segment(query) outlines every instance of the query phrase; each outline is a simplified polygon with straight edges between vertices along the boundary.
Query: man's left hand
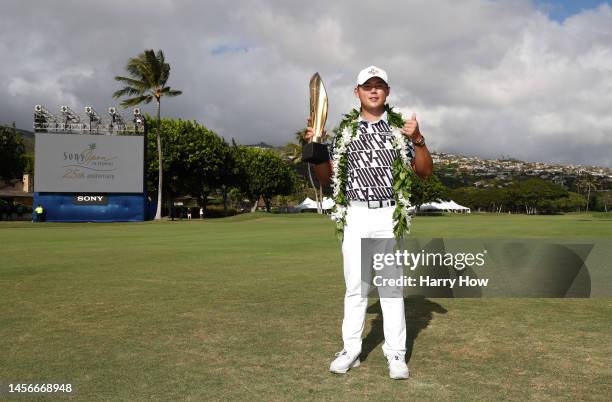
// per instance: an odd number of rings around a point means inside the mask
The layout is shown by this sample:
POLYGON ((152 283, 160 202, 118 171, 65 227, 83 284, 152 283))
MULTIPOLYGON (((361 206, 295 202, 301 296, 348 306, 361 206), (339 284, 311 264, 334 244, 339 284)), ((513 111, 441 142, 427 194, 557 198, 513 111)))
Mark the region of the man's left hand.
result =
POLYGON ((413 141, 418 140, 421 135, 419 129, 418 121, 416 119, 416 113, 413 113, 411 119, 405 121, 404 127, 400 130, 404 135, 408 137, 413 141))

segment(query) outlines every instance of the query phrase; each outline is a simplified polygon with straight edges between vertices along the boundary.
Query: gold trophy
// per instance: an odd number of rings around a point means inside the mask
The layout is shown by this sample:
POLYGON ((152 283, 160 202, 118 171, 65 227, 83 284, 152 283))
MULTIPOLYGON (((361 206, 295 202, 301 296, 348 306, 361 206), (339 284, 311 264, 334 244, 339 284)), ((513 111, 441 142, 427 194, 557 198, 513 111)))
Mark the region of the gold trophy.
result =
POLYGON ((319 74, 315 73, 312 77, 309 84, 310 90, 310 120, 315 135, 312 137, 310 142, 303 147, 302 157, 302 161, 315 164, 319 164, 328 161, 330 158, 327 145, 321 143, 323 134, 324 126, 327 118, 328 108, 328 100, 325 88, 319 74))

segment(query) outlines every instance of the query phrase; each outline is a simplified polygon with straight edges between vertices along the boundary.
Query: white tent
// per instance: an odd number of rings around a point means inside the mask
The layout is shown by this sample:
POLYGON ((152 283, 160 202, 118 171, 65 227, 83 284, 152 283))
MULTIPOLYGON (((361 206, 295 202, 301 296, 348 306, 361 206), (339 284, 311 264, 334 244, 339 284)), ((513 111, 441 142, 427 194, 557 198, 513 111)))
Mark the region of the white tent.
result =
POLYGON ((419 209, 421 211, 445 211, 444 206, 441 202, 430 202, 428 203, 422 204, 419 209))
POLYGON ((470 208, 465 207, 458 204, 454 201, 453 200, 449 201, 449 203, 451 206, 451 210, 458 212, 471 213, 471 212, 470 208))
MULTIPOLYGON (((316 201, 311 199, 309 197, 305 198, 301 203, 294 208, 298 210, 311 209, 317 210, 318 206, 316 201)), ((322 201, 322 210, 330 210, 334 207, 335 203, 332 199, 328 197, 324 197, 322 201)))
POLYGON ((308 197, 295 207, 295 209, 301 210, 304 209, 317 209, 317 205, 316 201, 313 200, 308 197))
POLYGON ((450 201, 445 201, 440 200, 432 202, 426 203, 421 205, 420 211, 431 211, 450 212, 454 212, 471 213, 470 208, 465 207, 458 204, 452 200, 450 201))

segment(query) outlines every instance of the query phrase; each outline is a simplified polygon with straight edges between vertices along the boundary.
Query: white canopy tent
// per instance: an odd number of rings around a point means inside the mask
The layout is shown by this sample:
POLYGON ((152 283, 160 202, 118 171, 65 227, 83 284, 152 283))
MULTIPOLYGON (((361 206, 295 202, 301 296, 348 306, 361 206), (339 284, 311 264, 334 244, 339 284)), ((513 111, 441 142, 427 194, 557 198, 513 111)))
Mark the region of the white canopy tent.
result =
POLYGON ((317 205, 316 201, 313 200, 308 197, 299 204, 295 206, 295 209, 301 210, 304 209, 317 209, 317 205))
MULTIPOLYGON (((316 201, 311 199, 308 197, 294 208, 298 210, 311 209, 317 210, 318 206, 316 201)), ((324 197, 322 201, 322 210, 330 210, 334 207, 335 203, 332 199, 328 197, 324 197)))
MULTIPOLYGON (((464 213, 471 213, 470 208, 465 207, 458 204, 452 200, 450 201, 445 201, 440 200, 432 202, 426 203, 421 205, 420 211, 428 211, 433 212, 437 211, 441 212, 464 213)), ((415 207, 411 207, 410 210, 414 211, 415 207)))
POLYGON ((449 201, 449 202, 452 211, 467 213, 471 213, 471 209, 463 206, 459 204, 452 200, 449 201))

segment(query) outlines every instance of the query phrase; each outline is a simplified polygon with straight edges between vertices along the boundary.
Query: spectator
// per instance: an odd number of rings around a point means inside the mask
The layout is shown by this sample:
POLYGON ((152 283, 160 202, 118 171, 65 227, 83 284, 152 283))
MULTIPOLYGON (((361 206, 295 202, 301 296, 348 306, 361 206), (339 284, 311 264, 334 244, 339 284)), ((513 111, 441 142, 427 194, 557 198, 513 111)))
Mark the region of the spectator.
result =
POLYGON ((32 215, 32 222, 39 222, 43 221, 44 210, 42 206, 39 203, 35 209, 34 208, 34 212, 32 215))

